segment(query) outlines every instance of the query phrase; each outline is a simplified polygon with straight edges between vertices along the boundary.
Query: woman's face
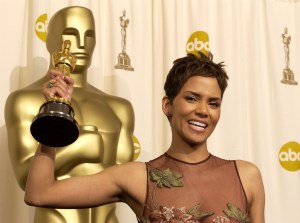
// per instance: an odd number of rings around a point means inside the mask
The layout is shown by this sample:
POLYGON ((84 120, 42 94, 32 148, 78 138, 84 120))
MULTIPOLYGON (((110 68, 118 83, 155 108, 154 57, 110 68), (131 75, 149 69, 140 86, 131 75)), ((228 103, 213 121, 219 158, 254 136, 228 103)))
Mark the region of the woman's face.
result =
POLYGON ((163 108, 166 115, 169 115, 170 119, 170 123, 172 130, 172 139, 174 143, 183 141, 191 146, 195 146, 205 144, 207 139, 211 134, 219 121, 221 108, 221 92, 216 78, 197 76, 193 76, 185 83, 179 93, 174 99, 172 105, 167 97, 163 99, 163 108))

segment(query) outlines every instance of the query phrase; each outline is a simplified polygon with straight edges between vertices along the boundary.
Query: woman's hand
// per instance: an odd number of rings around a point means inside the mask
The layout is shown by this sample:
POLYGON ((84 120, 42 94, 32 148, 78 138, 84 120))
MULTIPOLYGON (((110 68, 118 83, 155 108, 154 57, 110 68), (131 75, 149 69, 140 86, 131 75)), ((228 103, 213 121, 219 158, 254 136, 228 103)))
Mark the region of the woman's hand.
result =
POLYGON ((65 76, 59 71, 51 68, 50 73, 50 81, 44 84, 43 87, 43 93, 47 101, 52 99, 56 97, 62 98, 67 101, 69 102, 71 101, 71 97, 73 90, 73 86, 74 82, 72 78, 67 76, 65 76))

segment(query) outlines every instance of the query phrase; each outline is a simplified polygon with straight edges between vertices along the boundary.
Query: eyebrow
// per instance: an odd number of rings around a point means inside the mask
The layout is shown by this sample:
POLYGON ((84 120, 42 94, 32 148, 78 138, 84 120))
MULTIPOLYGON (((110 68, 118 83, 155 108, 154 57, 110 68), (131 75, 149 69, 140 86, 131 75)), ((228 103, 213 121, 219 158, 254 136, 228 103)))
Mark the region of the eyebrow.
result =
MULTIPOLYGON (((218 97, 209 97, 209 101, 222 101, 222 98, 218 97)), ((184 93, 190 93, 199 98, 202 96, 198 93, 193 91, 187 91, 184 93)))

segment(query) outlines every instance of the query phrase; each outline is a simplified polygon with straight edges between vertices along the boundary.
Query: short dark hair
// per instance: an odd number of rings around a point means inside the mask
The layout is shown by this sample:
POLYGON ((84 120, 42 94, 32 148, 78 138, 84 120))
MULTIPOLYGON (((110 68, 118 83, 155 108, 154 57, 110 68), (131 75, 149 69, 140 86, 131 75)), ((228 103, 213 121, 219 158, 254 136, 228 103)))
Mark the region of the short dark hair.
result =
POLYGON ((173 66, 169 72, 167 76, 166 81, 164 87, 165 93, 168 98, 172 103, 173 100, 178 94, 183 86, 189 78, 195 76, 212 77, 216 78, 221 91, 221 97, 223 97, 224 92, 228 84, 227 82, 228 78, 225 69, 224 71, 224 66, 223 62, 217 63, 213 63, 213 55, 209 52, 207 56, 199 51, 199 56, 192 54, 188 54, 187 56, 177 59, 173 62, 173 66))

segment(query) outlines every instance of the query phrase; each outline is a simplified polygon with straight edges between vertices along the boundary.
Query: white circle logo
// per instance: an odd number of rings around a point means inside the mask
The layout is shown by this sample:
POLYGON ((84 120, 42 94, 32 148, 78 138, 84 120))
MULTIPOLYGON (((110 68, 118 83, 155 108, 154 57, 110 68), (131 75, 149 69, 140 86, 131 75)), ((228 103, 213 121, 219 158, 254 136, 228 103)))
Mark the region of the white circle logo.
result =
POLYGON ((283 168, 289 171, 296 171, 300 169, 300 144, 294 141, 290 142, 289 142, 282 146, 279 152, 278 157, 280 163, 283 168))
POLYGON ((207 33, 203 31, 197 31, 193 33, 192 33, 188 40, 186 44, 186 52, 189 53, 199 56, 199 52, 201 52, 206 55, 207 55, 210 50, 209 49, 209 38, 207 33))
POLYGON ((48 22, 47 18, 47 14, 43 14, 39 16, 36 21, 35 26, 35 32, 39 39, 40 39, 45 42, 46 42, 47 30, 48 22))

